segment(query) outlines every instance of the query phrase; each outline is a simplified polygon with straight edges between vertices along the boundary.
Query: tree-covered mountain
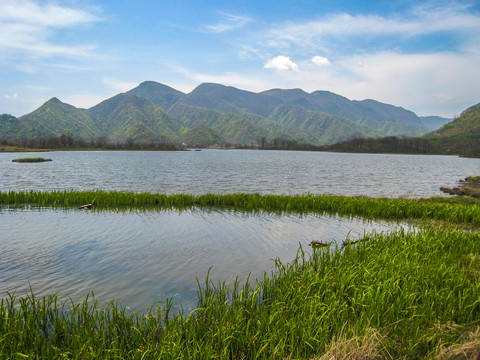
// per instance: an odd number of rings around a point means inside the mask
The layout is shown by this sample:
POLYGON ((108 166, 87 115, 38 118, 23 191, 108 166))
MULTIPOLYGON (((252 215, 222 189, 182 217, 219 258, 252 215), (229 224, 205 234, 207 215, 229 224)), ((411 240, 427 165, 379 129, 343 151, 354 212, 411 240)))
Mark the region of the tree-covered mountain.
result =
POLYGON ((177 138, 178 142, 185 146, 192 147, 200 147, 219 146, 223 146, 227 143, 226 139, 221 136, 214 130, 210 127, 204 124, 202 124, 190 130, 185 133, 177 138))
POLYGON ((58 99, 54 97, 46 102, 36 110, 19 118, 19 126, 23 129, 17 133, 17 138, 33 138, 41 136, 59 136, 63 134, 70 134, 75 137, 82 138, 87 138, 99 136, 101 134, 86 111, 62 102, 58 99))
POLYGON ((189 128, 194 128, 201 125, 206 125, 213 129, 222 136, 229 142, 237 144, 249 144, 264 136, 269 136, 269 132, 263 128, 258 126, 241 116, 233 113, 224 113, 214 110, 186 104, 185 102, 179 101, 169 109, 168 113, 172 116, 182 121, 185 126, 189 128))
POLYGON ((461 113, 460 116, 451 121, 440 128, 426 135, 426 137, 431 138, 442 138, 463 136, 474 135, 480 134, 480 103, 475 105, 468 108, 461 113))
POLYGON ((471 156, 480 157, 480 102, 462 112, 459 117, 456 118, 439 129, 425 135, 424 138, 436 143, 448 154, 450 153, 459 154, 467 156, 471 156))
POLYGON ((147 98, 155 104, 165 110, 167 110, 174 104, 186 95, 181 92, 166 85, 162 84, 152 81, 145 81, 135 88, 127 92, 127 94, 132 94, 141 97, 147 98))
POLYGON ((319 111, 310 111, 299 106, 289 105, 275 107, 273 111, 269 116, 269 119, 273 120, 284 128, 290 134, 295 138, 299 138, 300 142, 318 145, 322 145, 335 143, 339 141, 362 137, 380 137, 380 133, 366 127, 359 126, 350 120, 341 118, 319 111))
MULTIPOLYGON (((258 93, 242 90, 229 86, 209 83, 200 85, 188 94, 153 81, 146 81, 126 93, 119 94, 89 109, 79 109, 53 98, 31 113, 17 119, 5 115, 0 118, 0 139, 10 139, 15 140, 36 137, 58 136, 65 134, 87 140, 101 136, 112 142, 124 142, 179 141, 182 135, 202 125, 207 126, 226 141, 235 144, 245 144, 258 143, 259 139, 282 139, 318 145, 329 144, 358 137, 379 137, 388 135, 405 136, 424 134, 432 124, 441 123, 441 119, 421 119, 412 112, 404 109, 372 100, 354 101, 327 91, 306 92, 300 89, 274 89, 258 93)), ((206 131, 201 126, 197 131, 206 131)))
POLYGON ((374 100, 352 101, 342 96, 326 91, 316 91, 309 94, 300 89, 292 89, 288 90, 278 89, 272 89, 262 93, 280 100, 285 104, 295 105, 313 111, 320 111, 331 114, 338 117, 351 120, 357 124, 362 126, 366 126, 381 133, 385 136, 392 135, 420 135, 427 132, 421 120, 412 112, 392 105, 384 104, 374 100))
POLYGON ((327 150, 332 151, 359 152, 386 153, 438 154, 459 155, 473 157, 480 157, 480 103, 463 111, 459 117, 448 123, 440 128, 421 137, 402 137, 402 138, 391 136, 377 139, 369 138, 360 138, 339 143, 326 147, 327 150))
POLYGON ((205 83, 198 86, 190 93, 186 95, 185 99, 187 103, 198 106, 213 109, 222 112, 231 112, 239 114, 246 113, 250 113, 257 114, 266 118, 274 107, 281 104, 277 99, 258 93, 242 90, 229 86, 220 85, 220 84, 205 83))
POLYGON ((136 141, 153 141, 157 140, 162 141, 175 138, 187 130, 178 120, 170 116, 161 108, 148 99, 131 94, 119 94, 89 109, 88 113, 102 134, 108 134, 107 137, 113 141, 124 141, 127 139, 132 139, 136 141))

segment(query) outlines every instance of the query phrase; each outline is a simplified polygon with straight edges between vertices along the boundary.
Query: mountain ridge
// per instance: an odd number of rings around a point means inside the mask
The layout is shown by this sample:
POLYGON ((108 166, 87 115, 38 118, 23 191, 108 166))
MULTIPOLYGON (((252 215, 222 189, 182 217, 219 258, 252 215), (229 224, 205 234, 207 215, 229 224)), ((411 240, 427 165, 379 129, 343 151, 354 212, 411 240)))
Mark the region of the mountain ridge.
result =
MULTIPOLYGON (((165 141, 178 142, 182 135, 201 125, 206 125, 226 141, 238 144, 257 143, 259 138, 283 138, 316 145, 324 145, 357 137, 406 136, 425 134, 428 130, 420 118, 411 111, 370 99, 360 101, 347 98, 325 90, 319 90, 309 93, 301 89, 273 89, 257 93, 215 83, 202 83, 189 93, 184 93, 169 86, 153 81, 145 81, 129 91, 115 95, 88 109, 81 109, 62 102, 56 97, 50 99, 32 112, 21 117, 16 122, 10 119, 0 126, 0 138, 16 140, 29 137, 58 136, 63 133, 86 139, 97 137, 106 137, 111 141, 122 142, 128 139, 140 142, 155 141, 165 141)), ((437 123, 443 122, 439 117, 437 123)))

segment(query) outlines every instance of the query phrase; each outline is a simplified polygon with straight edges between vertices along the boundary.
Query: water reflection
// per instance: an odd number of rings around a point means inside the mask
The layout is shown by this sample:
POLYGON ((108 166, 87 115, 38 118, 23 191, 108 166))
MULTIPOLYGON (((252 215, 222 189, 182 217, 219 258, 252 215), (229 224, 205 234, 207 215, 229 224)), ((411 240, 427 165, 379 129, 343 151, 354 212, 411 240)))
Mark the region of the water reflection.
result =
POLYGON ((312 251, 307 245, 314 240, 333 241, 339 244, 347 237, 357 238, 365 232, 389 230, 402 225, 380 221, 365 221, 361 219, 334 216, 257 214, 210 210, 102 212, 45 209, 29 210, 2 209, 0 227, 0 293, 3 298, 7 292, 14 291, 21 295, 29 292, 30 285, 38 296, 60 292, 61 298, 70 297, 75 301, 81 300, 92 290, 97 298, 105 300, 118 299, 121 304, 142 312, 153 303, 165 301, 167 297, 174 297, 176 305, 192 310, 196 303, 197 277, 202 282, 210 267, 212 281, 228 281, 237 276, 244 280, 251 272, 253 278, 262 278, 264 271, 271 272, 275 267, 272 259, 279 258, 283 261, 290 261, 295 257, 300 245, 308 252, 312 251))

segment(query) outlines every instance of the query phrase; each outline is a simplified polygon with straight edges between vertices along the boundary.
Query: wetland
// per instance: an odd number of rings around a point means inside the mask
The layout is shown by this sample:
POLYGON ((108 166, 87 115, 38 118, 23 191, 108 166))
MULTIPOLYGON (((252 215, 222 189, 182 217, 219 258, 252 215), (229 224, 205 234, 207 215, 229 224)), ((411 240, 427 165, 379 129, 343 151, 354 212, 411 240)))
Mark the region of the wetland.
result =
POLYGON ((0 153, 0 213, 1 291, 0 318, 1 354, 7 357, 84 358, 314 358, 351 355, 374 358, 448 358, 458 353, 475 354, 480 347, 475 339, 480 325, 479 237, 480 207, 477 202, 449 201, 439 187, 456 185, 458 180, 479 173, 480 160, 441 156, 426 156, 207 150, 199 152, 52 152, 53 161, 24 167, 11 162, 15 154, 0 153), (332 245, 316 248, 307 245, 318 241, 332 245), (460 225, 469 227, 468 231, 455 228, 460 225))

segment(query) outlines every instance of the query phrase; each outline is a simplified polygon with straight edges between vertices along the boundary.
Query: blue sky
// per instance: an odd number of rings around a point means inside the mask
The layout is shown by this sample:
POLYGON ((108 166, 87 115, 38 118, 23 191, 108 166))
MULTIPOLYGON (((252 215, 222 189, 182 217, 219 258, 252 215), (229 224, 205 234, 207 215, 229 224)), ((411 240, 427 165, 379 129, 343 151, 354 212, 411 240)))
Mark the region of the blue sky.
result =
POLYGON ((355 100, 371 98, 411 110, 420 115, 456 116, 467 107, 480 102, 480 2, 476 0, 442 1, 384 0, 376 1, 322 0, 213 1, 175 0, 168 1, 84 0, 49 1, 37 0, 0 0, 0 112, 21 116, 33 110, 53 96, 78 107, 88 108, 120 92, 127 91, 145 80, 154 80, 188 93, 203 82, 214 82, 256 92, 277 88, 301 88, 308 92, 325 89, 355 100))

